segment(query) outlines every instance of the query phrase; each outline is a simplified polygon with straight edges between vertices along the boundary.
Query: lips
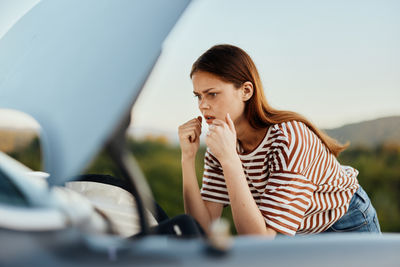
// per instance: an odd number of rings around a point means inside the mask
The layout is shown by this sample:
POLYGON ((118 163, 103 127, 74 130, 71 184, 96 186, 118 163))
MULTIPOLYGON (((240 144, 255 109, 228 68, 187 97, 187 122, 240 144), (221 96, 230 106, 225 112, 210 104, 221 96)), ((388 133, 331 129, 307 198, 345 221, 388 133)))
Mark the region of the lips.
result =
POLYGON ((206 121, 207 124, 211 124, 212 122, 216 117, 208 115, 204 115, 204 117, 206 121))

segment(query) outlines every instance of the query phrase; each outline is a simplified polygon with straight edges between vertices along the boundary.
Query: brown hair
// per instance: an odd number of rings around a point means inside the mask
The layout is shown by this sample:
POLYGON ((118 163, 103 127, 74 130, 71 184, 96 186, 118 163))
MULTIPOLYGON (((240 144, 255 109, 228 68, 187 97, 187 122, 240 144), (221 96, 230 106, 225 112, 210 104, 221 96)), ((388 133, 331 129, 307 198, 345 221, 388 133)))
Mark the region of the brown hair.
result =
POLYGON ((251 126, 256 129, 267 127, 274 124, 295 120, 306 124, 322 141, 329 150, 336 156, 348 147, 348 144, 344 145, 339 144, 336 140, 330 137, 316 127, 308 120, 300 114, 293 112, 274 109, 268 103, 266 99, 261 81, 256 67, 249 55, 243 50, 235 46, 225 44, 223 45, 217 45, 212 47, 204 53, 194 62, 190 75, 191 79, 195 72, 202 71, 210 73, 219 77, 224 81, 232 83, 236 88, 240 88, 245 82, 250 81, 253 85, 254 90, 253 95, 247 102, 245 108, 245 115, 251 126))

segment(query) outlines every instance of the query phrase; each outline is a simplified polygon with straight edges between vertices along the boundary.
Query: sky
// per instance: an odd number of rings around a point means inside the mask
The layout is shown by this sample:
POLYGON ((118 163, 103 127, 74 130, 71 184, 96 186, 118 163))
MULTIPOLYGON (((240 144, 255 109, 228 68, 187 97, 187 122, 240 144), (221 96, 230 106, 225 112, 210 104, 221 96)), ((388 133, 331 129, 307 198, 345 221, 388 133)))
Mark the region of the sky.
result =
MULTIPOLYGON (((190 5, 164 43, 163 51, 138 100, 133 109, 133 126, 143 130, 176 134, 178 126, 200 114, 197 107, 189 74, 192 64, 202 53, 215 44, 227 43, 239 46, 250 54, 258 68, 269 103, 276 108, 295 111, 304 115, 321 128, 334 128, 347 124, 387 116, 400 115, 400 0, 336 0, 327 1, 287 0, 281 1, 195 0, 190 5)), ((13 23, 38 0, 0 0, 0 38, 13 23)), ((0 125, 35 125, 20 116, 21 121, 4 110, 0 112, 0 125)))

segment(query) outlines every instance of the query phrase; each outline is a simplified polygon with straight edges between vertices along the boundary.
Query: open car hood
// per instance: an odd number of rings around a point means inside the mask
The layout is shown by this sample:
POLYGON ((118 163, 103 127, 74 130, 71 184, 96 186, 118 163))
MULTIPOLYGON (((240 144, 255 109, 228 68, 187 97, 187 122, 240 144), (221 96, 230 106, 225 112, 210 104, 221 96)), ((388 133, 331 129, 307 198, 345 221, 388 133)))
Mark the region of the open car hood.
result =
POLYGON ((49 181, 52 184, 62 184, 69 178, 79 173, 119 125, 124 115, 128 114, 134 102, 160 54, 162 43, 190 1, 186 0, 165 1, 161 0, 141 1, 124 1, 120 0, 106 1, 91 0, 81 1, 49 1, 43 0, 18 21, 0 40, 0 107, 14 109, 24 112, 35 118, 42 127, 41 138, 45 170, 51 174, 49 181))

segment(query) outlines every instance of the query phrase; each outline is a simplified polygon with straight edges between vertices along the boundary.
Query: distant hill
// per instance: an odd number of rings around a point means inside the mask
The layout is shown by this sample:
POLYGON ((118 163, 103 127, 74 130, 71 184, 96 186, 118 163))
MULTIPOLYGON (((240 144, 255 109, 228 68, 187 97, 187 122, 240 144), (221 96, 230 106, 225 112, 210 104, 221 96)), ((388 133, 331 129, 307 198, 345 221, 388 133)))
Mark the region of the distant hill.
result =
POLYGON ((332 129, 326 129, 325 132, 330 136, 336 139, 342 143, 349 141, 352 147, 359 146, 374 147, 380 144, 389 144, 400 145, 400 116, 393 116, 373 120, 350 124, 338 128, 332 129))

